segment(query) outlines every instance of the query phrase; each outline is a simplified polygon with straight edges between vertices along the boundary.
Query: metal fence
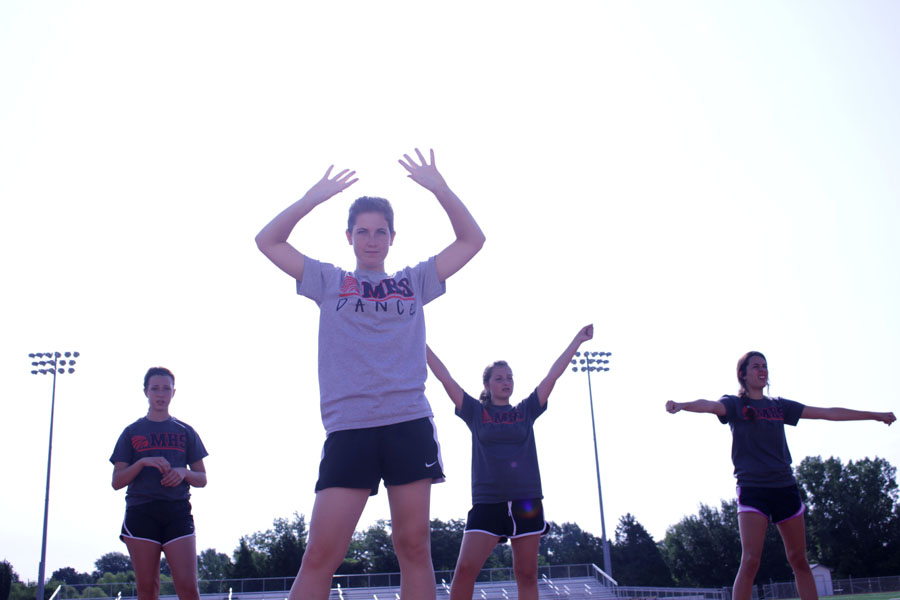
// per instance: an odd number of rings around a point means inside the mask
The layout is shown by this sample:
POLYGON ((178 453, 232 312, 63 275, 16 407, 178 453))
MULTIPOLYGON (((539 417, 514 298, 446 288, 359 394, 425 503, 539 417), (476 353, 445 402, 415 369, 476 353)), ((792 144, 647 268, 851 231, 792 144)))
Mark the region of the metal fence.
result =
MULTIPOLYGON (((831 581, 834 596, 889 592, 900 592, 900 576, 888 576, 889 577, 835 579, 831 581)), ((766 584, 757 586, 756 595, 761 600, 774 600, 800 597, 794 582, 786 582, 766 584)))
MULTIPOLYGON (((237 597, 241 595, 275 595, 283 592, 286 597, 294 581, 294 577, 280 577, 276 578, 263 578, 204 580, 199 581, 199 590, 202 595, 229 597, 237 597)), ((59 595, 60 600, 74 600, 80 598, 116 598, 120 593, 122 598, 136 597, 137 591, 134 582, 120 583, 63 585, 59 595)), ((333 589, 382 588, 400 586, 400 573, 379 573, 377 574, 357 574, 335 575, 331 583, 333 589)), ((553 579, 569 579, 583 577, 597 577, 595 572, 600 570, 591 564, 539 566, 539 577, 553 579)), ((515 578, 512 568, 482 569, 477 582, 514 582, 515 578)), ((437 571, 435 575, 436 585, 442 587, 451 583, 453 571, 437 571)), ((176 595, 172 581, 160 581, 160 597, 176 595)))

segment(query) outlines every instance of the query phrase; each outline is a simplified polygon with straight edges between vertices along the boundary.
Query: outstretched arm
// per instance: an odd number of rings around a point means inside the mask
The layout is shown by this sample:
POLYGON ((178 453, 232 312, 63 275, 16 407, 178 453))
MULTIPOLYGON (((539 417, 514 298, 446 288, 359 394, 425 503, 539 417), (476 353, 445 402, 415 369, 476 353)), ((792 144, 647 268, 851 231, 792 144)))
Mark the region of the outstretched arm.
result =
POLYGON ((306 258, 290 244, 287 240, 297 223, 318 205, 344 190, 359 179, 353 177, 356 171, 344 169, 331 178, 333 164, 327 170, 322 179, 318 182, 300 199, 279 214, 257 234, 255 240, 260 251, 282 270, 299 281, 302 277, 306 258))
POLYGON ((554 386, 557 380, 569 366, 572 358, 582 343, 593 338, 593 324, 584 327, 578 332, 571 342, 551 367, 548 373, 540 383, 537 388, 538 398, 542 407, 545 405, 554 386))
POLYGON ((712 401, 701 399, 689 402, 680 403, 669 400, 666 404, 666 410, 673 414, 683 410, 690 412, 701 413, 711 413, 720 416, 726 416, 726 410, 725 405, 717 401, 712 401))
POLYGON ((889 425, 897 419, 892 412, 880 412, 862 411, 838 407, 825 408, 805 406, 801 414, 801 418, 814 419, 821 419, 835 421, 870 420, 879 421, 889 425))
POLYGON ((408 177, 434 194, 449 218, 457 239, 437 255, 436 260, 437 273, 440 281, 443 282, 463 267, 482 247, 486 239, 478 225, 463 203, 449 187, 436 167, 433 150, 430 151, 430 165, 422 153, 416 148, 419 164, 407 154, 398 161, 409 173, 408 177))
POLYGON ((458 410, 462 408, 464 391, 462 389, 452 377, 446 367, 426 344, 426 349, 427 363, 435 376, 443 385, 448 395, 455 405, 458 410))

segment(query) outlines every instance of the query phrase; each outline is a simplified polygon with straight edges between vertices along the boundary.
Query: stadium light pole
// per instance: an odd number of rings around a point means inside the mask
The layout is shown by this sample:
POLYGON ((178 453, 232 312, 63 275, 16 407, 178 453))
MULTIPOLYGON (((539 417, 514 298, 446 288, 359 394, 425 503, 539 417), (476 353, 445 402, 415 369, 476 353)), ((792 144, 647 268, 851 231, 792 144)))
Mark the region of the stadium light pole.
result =
POLYGON ((46 353, 30 353, 31 362, 33 375, 44 375, 51 374, 53 379, 52 388, 49 438, 43 524, 41 555, 39 566, 38 582, 36 600, 44 600, 45 574, 45 563, 47 539, 48 517, 50 481, 54 415, 56 382, 57 376, 66 373, 71 374, 75 372, 75 359, 80 356, 80 352, 48 352, 46 353))
POLYGON ((594 447, 596 472, 601 520, 601 528, 604 559, 604 570, 608 576, 612 578, 612 571, 609 544, 606 533, 601 484, 599 469, 599 460, 593 398, 591 384, 591 372, 601 372, 610 370, 605 365, 609 363, 608 357, 613 353, 609 352, 579 352, 574 353, 577 359, 571 359, 571 364, 580 366, 573 366, 572 370, 576 372, 580 370, 587 373, 594 447))

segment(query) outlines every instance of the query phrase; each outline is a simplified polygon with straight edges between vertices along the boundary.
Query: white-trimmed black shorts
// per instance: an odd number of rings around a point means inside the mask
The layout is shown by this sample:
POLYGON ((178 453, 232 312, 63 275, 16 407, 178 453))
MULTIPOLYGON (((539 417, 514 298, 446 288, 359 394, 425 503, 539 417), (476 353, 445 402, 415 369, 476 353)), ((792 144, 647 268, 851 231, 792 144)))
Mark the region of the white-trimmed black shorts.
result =
POLYGON ((792 485, 787 487, 771 488, 744 486, 737 486, 738 504, 738 512, 755 512, 765 516, 776 524, 783 522, 804 514, 806 508, 801 499, 798 486, 792 485))
POLYGON ((435 483, 444 481, 441 455, 435 426, 432 417, 418 419, 385 426, 337 431, 328 435, 324 444, 320 463, 318 480, 315 487, 316 492, 333 487, 362 488, 371 489, 370 495, 377 495, 380 480, 384 480, 386 486, 401 485, 429 478, 435 483))
POLYGON ((195 535, 194 523, 191 511, 191 506, 188 500, 155 500, 149 502, 127 507, 121 530, 120 537, 124 542, 126 538, 155 542, 163 546, 178 539, 195 535))
POLYGON ((549 532, 550 526, 545 520, 541 498, 492 503, 475 504, 468 514, 465 532, 474 531, 491 534, 500 537, 499 543, 504 543, 509 539, 532 535, 544 535, 549 532))

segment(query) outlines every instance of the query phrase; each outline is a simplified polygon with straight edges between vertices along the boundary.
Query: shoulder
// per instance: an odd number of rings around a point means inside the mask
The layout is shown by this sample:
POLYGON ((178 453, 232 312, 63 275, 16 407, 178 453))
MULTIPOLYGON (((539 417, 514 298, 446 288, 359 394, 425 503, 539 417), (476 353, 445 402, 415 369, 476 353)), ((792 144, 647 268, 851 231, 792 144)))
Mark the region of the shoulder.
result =
POLYGON ((126 433, 135 430, 146 429, 148 423, 150 423, 145 417, 141 417, 129 424, 124 428, 123 433, 126 433))
POLYGON ((194 428, 188 424, 174 417, 169 422, 174 426, 183 429, 189 432, 195 432, 194 428))

